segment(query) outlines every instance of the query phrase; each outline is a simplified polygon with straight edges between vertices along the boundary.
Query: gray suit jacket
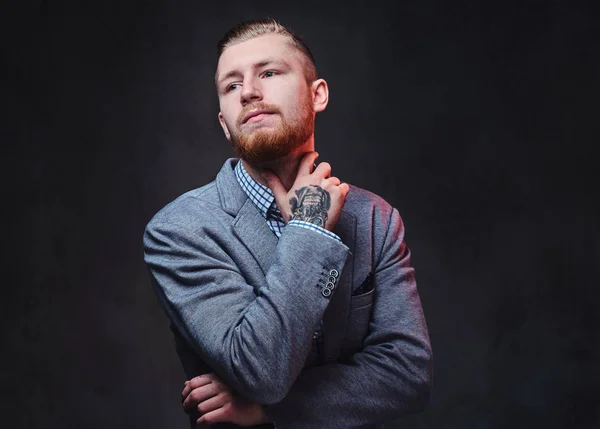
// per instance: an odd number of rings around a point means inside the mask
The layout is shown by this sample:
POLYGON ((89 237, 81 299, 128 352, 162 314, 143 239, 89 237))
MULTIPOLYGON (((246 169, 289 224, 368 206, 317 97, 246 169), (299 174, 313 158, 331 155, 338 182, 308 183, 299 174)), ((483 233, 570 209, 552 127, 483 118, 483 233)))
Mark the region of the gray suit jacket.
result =
POLYGON ((265 405, 278 429, 371 428, 421 409, 428 400, 432 381, 432 357, 428 334, 404 237, 404 228, 398 212, 377 195, 352 186, 334 231, 341 239, 341 243, 320 233, 295 226, 285 227, 278 241, 263 217, 238 184, 233 169, 237 160, 226 160, 215 181, 181 196, 161 210, 149 223, 144 234, 145 257, 160 301, 171 320, 178 352, 188 377, 213 371, 242 396, 265 405), (311 361, 312 335, 322 319, 324 335, 319 362, 311 361), (330 296, 323 290, 335 271, 339 272, 330 296))

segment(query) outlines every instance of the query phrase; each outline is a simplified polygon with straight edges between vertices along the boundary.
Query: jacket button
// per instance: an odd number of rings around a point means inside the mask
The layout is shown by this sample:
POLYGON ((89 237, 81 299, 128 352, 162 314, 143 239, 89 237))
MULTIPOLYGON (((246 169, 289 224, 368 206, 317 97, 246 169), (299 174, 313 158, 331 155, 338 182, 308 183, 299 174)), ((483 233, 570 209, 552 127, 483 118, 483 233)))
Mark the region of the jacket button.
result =
POLYGON ((339 275, 339 272, 335 269, 331 269, 329 273, 329 275, 335 277, 336 279, 339 275))
POLYGON ((322 294, 324 297, 328 297, 330 296, 332 292, 330 291, 332 290, 326 287, 322 289, 322 294))
POLYGON ((330 282, 335 283, 337 279, 335 278, 337 277, 329 276, 328 278, 328 282, 330 282))
POLYGON ((333 290, 335 286, 336 285, 332 282, 327 282, 325 286, 325 288, 333 290))

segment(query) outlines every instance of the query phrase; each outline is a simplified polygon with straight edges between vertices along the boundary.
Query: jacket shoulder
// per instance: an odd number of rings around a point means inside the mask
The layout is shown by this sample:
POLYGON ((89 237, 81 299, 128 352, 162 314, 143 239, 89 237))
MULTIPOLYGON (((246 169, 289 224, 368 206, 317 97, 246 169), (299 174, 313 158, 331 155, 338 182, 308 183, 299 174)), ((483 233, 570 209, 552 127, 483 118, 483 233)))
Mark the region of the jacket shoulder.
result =
POLYGON ((350 213, 359 218, 363 218, 370 214, 373 215, 377 214, 383 218, 389 217, 393 209, 393 207, 382 197, 372 192, 350 184, 350 190, 346 198, 343 210, 350 213))
POLYGON ((203 186, 192 190, 181 195, 169 203, 156 213, 147 225, 146 229, 152 228, 152 226, 165 223, 172 224, 176 224, 188 228, 196 228, 201 224, 203 219, 208 220, 215 220, 219 217, 225 216, 230 217, 222 210, 218 192, 215 181, 213 181, 203 186))

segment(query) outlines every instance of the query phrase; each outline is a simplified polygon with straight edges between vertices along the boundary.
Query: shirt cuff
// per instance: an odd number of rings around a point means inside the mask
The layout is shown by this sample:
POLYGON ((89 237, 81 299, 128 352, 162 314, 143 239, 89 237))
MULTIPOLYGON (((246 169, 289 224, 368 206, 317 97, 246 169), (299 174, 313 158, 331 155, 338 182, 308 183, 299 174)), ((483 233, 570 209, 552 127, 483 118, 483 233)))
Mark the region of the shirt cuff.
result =
POLYGON ((288 225, 293 225, 301 227, 307 229, 312 230, 327 236, 336 240, 342 242, 339 236, 326 229, 309 222, 298 220, 293 220, 288 223, 288 225))

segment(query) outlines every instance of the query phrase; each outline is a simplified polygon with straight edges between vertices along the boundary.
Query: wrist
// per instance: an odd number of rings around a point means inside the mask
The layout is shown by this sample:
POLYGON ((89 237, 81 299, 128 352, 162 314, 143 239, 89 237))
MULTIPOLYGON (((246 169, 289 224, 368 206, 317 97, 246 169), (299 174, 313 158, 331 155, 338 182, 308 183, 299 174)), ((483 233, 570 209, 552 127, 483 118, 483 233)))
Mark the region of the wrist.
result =
POLYGON ((247 409, 246 419, 242 426, 253 426, 265 424, 272 423, 272 419, 267 415, 264 409, 264 406, 260 404, 255 403, 250 405, 250 410, 247 409))
POLYGON ((288 225, 293 225, 318 232, 329 237, 337 240, 341 242, 341 238, 330 230, 315 224, 308 222, 300 220, 295 219, 295 220, 290 221, 288 225))

